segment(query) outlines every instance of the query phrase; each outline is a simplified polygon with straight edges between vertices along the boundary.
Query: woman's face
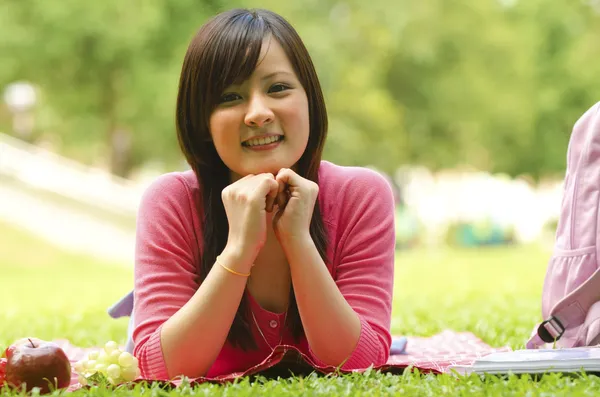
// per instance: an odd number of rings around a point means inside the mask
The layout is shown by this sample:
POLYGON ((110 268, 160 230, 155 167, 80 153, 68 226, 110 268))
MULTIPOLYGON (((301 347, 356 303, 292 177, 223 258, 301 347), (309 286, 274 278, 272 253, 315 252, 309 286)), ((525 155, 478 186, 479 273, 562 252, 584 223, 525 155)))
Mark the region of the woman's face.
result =
POLYGON ((268 37, 263 42, 257 66, 250 77, 238 85, 228 86, 222 94, 219 103, 210 116, 209 125, 212 140, 221 159, 231 171, 232 181, 249 174, 269 172, 275 175, 282 168, 292 168, 301 157, 307 146, 309 135, 309 115, 307 95, 282 47, 277 40, 268 37))

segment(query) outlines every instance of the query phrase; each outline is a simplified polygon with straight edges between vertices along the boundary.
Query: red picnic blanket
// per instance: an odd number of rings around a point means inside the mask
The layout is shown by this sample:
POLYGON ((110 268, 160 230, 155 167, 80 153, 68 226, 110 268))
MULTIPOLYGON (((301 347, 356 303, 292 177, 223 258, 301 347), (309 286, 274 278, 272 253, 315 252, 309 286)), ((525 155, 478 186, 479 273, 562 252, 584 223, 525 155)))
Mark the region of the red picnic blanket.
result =
MULTIPOLYGON (((407 349, 405 354, 392 355, 386 364, 375 369, 385 372, 400 373, 409 366, 422 372, 439 374, 448 372, 451 365, 470 365, 478 358, 494 352, 512 350, 507 347, 493 348, 486 344, 472 333, 447 330, 430 337, 408 337, 407 349)), ((244 376, 272 374, 277 374, 277 368, 283 373, 291 371, 296 373, 317 371, 324 374, 336 371, 334 367, 319 367, 294 347, 282 345, 277 347, 271 355, 258 365, 243 372, 239 372, 212 378, 198 378, 191 380, 191 384, 204 382, 225 383, 244 376)), ((61 347, 73 363, 83 358, 88 352, 101 349, 101 347, 84 348, 72 345, 68 340, 55 340, 61 347)), ((75 391, 83 386, 79 384, 77 375, 73 372, 71 384, 67 391, 75 391)), ((180 384, 180 380, 160 382, 176 387, 180 384)), ((139 378, 136 382, 145 381, 139 378)), ((339 371, 343 373, 351 371, 339 371)))

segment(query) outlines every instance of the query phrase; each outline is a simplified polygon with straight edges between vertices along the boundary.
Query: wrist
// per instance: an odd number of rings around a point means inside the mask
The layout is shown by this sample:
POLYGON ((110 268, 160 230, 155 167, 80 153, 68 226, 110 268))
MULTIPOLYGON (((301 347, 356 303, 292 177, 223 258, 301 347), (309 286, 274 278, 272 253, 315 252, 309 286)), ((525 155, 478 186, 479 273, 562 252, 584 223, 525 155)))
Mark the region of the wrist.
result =
POLYGON ((237 272, 244 273, 249 273, 254 263, 255 258, 251 258, 240 249, 235 247, 227 246, 225 248, 219 256, 219 261, 224 265, 233 270, 237 272))
POLYGON ((303 251, 311 246, 314 246, 314 243, 308 231, 304 233, 292 235, 281 236, 280 243, 282 247, 286 254, 297 255, 302 253, 303 251))

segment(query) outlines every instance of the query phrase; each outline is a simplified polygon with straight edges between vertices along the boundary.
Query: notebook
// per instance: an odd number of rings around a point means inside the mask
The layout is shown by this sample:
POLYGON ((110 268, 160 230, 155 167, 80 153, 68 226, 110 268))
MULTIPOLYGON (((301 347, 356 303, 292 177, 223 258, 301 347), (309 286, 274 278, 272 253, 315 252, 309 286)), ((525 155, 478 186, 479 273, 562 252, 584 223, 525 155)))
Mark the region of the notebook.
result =
POLYGON ((600 372, 600 347, 580 347, 579 348, 522 350, 492 353, 475 360, 472 365, 459 365, 451 366, 450 370, 463 375, 474 373, 481 374, 528 374, 533 374, 557 372, 600 372))

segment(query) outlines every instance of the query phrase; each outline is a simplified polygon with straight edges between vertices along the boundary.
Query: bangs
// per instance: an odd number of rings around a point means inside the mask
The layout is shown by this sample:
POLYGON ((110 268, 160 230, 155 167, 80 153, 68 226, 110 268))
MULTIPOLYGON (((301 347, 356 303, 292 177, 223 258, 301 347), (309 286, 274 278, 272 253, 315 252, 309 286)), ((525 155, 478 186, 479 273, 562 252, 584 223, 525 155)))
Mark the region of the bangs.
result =
POLYGON ((233 18, 221 29, 217 33, 213 39, 215 44, 211 46, 213 54, 209 55, 210 63, 208 68, 210 72, 205 77, 213 89, 212 95, 213 103, 217 100, 225 89, 232 84, 239 84, 250 77, 258 62, 264 38, 270 33, 270 29, 261 16, 255 14, 245 13, 233 18))

